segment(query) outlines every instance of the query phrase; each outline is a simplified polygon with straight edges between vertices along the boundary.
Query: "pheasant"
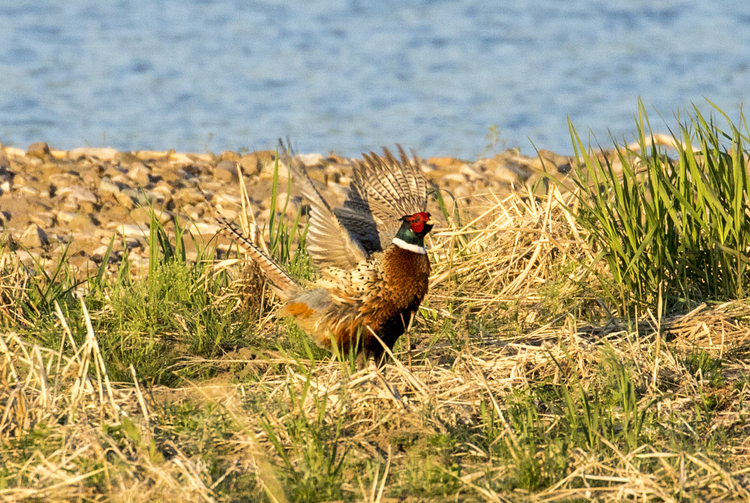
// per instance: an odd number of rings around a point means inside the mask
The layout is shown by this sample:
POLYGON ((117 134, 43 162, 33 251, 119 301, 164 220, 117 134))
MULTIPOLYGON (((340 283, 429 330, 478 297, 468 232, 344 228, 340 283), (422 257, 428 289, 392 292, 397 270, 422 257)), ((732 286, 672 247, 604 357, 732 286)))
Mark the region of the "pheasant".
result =
POLYGON ((343 354, 353 351, 366 360, 373 357, 378 365, 383 362, 384 348, 373 333, 390 349, 405 331, 427 292, 430 264, 423 241, 435 223, 427 211, 427 182, 416 160, 410 160, 399 145, 400 162, 385 147, 383 156, 372 153, 354 162, 352 181, 347 199, 341 207, 332 209, 318 191, 301 163, 293 158, 286 157, 287 164, 300 185, 303 194, 311 203, 306 249, 315 265, 320 268, 320 278, 312 284, 302 284, 294 279, 256 246, 234 224, 216 215, 224 234, 235 240, 259 266, 284 304, 278 315, 291 315, 320 347, 343 354))

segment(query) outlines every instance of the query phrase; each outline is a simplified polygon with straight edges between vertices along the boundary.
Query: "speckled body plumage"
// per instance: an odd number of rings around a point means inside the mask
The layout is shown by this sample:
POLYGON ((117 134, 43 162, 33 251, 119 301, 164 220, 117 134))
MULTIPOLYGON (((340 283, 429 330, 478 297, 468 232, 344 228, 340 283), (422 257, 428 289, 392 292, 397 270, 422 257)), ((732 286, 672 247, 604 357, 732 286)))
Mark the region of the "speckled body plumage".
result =
POLYGON ((236 239, 253 259, 257 261, 285 303, 278 314, 294 316, 297 322, 322 347, 332 351, 334 342, 339 352, 346 354, 351 350, 380 361, 384 351, 375 334, 390 348, 406 330, 428 290, 430 263, 424 249, 423 238, 431 229, 433 223, 424 211, 426 206, 426 182, 416 161, 411 161, 399 147, 401 158, 400 163, 386 149, 384 158, 372 153, 354 165, 354 178, 349 197, 343 207, 332 210, 320 195, 301 165, 290 158, 286 160, 304 194, 311 202, 311 215, 307 246, 314 263, 321 268, 321 277, 314 284, 302 285, 295 281, 248 240, 234 225, 219 218, 227 234, 236 239))
POLYGON ((356 344, 360 345, 366 356, 379 357, 383 351, 381 344, 371 334, 376 333, 390 348, 404 332, 428 290, 430 267, 428 256, 410 252, 393 245, 384 252, 375 254, 368 260, 361 262, 350 272, 334 276, 329 268, 323 287, 306 290, 292 295, 279 313, 294 315, 299 325, 314 338, 319 346, 332 350, 332 340, 337 341, 339 350, 345 352, 359 349, 356 344))

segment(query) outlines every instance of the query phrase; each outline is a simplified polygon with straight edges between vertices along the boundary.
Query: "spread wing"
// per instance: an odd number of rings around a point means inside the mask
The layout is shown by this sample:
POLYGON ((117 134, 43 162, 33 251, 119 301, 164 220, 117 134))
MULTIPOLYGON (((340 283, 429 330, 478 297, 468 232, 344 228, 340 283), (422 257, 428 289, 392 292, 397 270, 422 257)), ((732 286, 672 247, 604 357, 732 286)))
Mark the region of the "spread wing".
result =
POLYGON ((383 249, 378 231, 378 226, 367 202, 363 200, 356 191, 350 190, 349 195, 343 206, 333 209, 334 213, 341 224, 362 247, 369 254, 380 251, 383 249))
MULTIPOLYGON (((315 264, 320 268, 333 267, 348 270, 352 269, 369 255, 361 245, 359 241, 341 224, 328 204, 314 185, 301 161, 287 154, 284 160, 304 196, 310 201, 311 207, 308 232, 306 242, 306 249, 315 264)), ((281 150, 287 152, 282 143, 281 150)))
POLYGON ((374 243, 377 234, 378 250, 388 246, 401 225, 399 218, 425 211, 427 206, 427 182, 419 165, 418 159, 410 160, 400 145, 397 145, 401 161, 395 158, 388 149, 383 148, 384 155, 380 156, 374 153, 365 154, 362 161, 355 161, 353 169, 353 181, 351 185, 349 200, 344 203, 344 208, 336 210, 342 224, 354 234, 363 234, 363 246, 367 249, 366 243, 374 243), (359 216, 358 220, 349 214, 356 211, 359 216), (358 229, 353 232, 352 227, 358 229))
MULTIPOLYGON (((418 159, 410 160, 399 144, 398 149, 400 160, 396 159, 387 148, 383 148, 383 157, 373 153, 363 155, 363 160, 354 160, 353 177, 348 198, 341 207, 331 209, 311 180, 303 164, 293 156, 286 155, 284 160, 300 187, 302 193, 311 202, 311 208, 306 248, 316 265, 321 268, 332 267, 350 271, 362 260, 390 245, 401 224, 401 217, 424 211, 427 205, 427 182, 419 165, 418 159)), ((280 151, 288 152, 282 141, 280 151)))

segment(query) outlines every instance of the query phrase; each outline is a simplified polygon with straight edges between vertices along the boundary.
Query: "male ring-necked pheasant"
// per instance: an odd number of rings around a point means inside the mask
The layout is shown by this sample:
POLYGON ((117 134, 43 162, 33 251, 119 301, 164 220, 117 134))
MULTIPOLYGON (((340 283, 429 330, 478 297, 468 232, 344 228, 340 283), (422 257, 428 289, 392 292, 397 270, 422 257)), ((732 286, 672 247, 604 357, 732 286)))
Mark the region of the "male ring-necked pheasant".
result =
POLYGON ((427 292, 430 264, 424 245, 424 238, 435 224, 427 211, 427 183, 417 160, 411 161, 399 145, 400 162, 385 147, 383 156, 371 153, 353 164, 353 178, 348 197, 343 206, 332 209, 317 190, 300 162, 288 156, 286 162, 311 205, 306 247, 314 264, 320 268, 320 279, 309 285, 300 284, 256 246, 235 226, 217 215, 226 235, 237 240, 251 258, 257 262, 279 296, 285 303, 279 314, 295 316, 297 323, 322 347, 332 351, 334 342, 342 355, 354 351, 381 363, 384 351, 382 345, 372 334, 376 334, 390 349, 405 331, 427 292))

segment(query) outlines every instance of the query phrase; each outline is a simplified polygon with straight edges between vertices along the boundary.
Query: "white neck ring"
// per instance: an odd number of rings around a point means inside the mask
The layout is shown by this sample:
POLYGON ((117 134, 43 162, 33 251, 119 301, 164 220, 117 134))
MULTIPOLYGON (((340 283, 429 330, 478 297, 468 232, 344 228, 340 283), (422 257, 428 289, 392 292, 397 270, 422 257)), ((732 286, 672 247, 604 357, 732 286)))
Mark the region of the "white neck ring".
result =
POLYGON ((417 245, 408 243, 400 238, 394 237, 392 243, 399 247, 399 248, 403 249, 422 255, 426 255, 426 250, 424 247, 417 245))

